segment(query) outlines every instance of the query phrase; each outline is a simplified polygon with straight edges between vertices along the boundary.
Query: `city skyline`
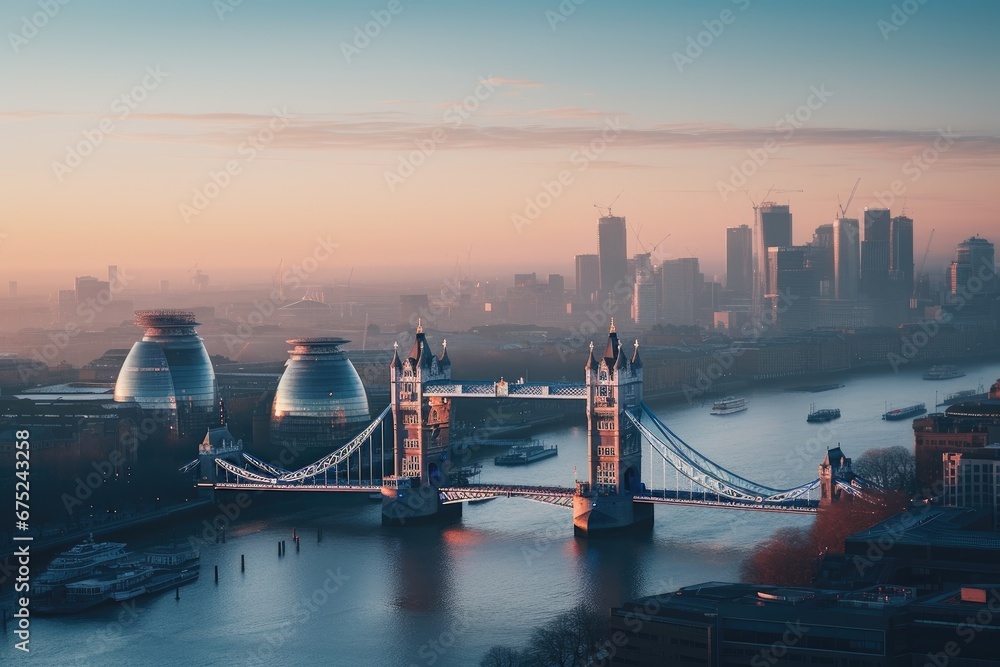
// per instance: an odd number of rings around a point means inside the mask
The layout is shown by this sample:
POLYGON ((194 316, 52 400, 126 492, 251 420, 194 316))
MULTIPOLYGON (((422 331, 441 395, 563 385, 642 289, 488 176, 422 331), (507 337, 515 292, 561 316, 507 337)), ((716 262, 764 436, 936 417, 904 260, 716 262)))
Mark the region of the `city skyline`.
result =
MULTIPOLYGON (((756 199, 773 186, 802 192, 771 197, 795 210, 794 243, 805 243, 815 226, 831 222, 857 176, 863 180, 848 216, 860 218, 864 206, 882 206, 915 219, 914 246, 923 248, 932 228, 937 230, 928 266, 946 266, 956 242, 997 228, 997 207, 988 196, 990 169, 996 166, 1000 128, 991 114, 997 92, 978 83, 988 78, 989 18, 970 23, 933 3, 895 20, 891 9, 854 2, 805 12, 789 2, 764 6, 740 0, 715 6, 635 4, 649 19, 637 23, 632 12, 594 4, 574 5, 574 12, 524 3, 441 14, 406 4, 337 9, 303 1, 280 11, 245 4, 176 2, 169 11, 104 2, 82 15, 63 5, 41 28, 34 25, 35 2, 5 6, 10 65, 0 77, 8 93, 0 109, 6 218, 2 226, 5 279, 26 282, 59 266, 84 275, 82 257, 139 268, 142 280, 175 279, 194 263, 230 282, 267 275, 280 260, 305 256, 319 236, 331 235, 343 254, 317 276, 330 281, 355 269, 358 280, 403 277, 394 262, 372 247, 371 238, 403 240, 409 228, 435 229, 436 253, 413 258, 411 266, 440 277, 467 257, 479 277, 527 268, 570 274, 574 255, 594 252, 590 235, 599 211, 624 189, 616 207, 647 245, 670 233, 661 250, 665 260, 698 255, 708 275, 724 274, 726 227, 753 223, 745 188, 756 199), (137 30, 146 20, 191 31, 190 43, 137 30), (114 53, 84 46, 121 35, 114 53), (310 26, 285 20, 304 11, 317 18, 310 26), (615 51, 589 48, 598 40, 614 40, 615 51), (432 48, 424 48, 430 35, 448 36, 432 48), (47 243, 54 235, 71 254, 47 243), (932 79, 936 95, 922 92, 932 79), (551 247, 568 247, 554 259, 551 247)), ((639 243, 629 229, 630 257, 639 243)))

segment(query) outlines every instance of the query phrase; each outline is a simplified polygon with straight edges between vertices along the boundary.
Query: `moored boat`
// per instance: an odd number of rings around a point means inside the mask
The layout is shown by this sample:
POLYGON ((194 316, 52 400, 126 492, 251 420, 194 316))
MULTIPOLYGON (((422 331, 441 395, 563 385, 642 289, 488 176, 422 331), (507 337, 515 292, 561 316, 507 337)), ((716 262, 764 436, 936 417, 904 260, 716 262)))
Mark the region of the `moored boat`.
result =
POLYGON ((509 466, 524 465, 557 455, 558 449, 556 445, 549 447, 542 445, 529 445, 531 446, 516 447, 512 448, 507 454, 501 455, 494 458, 494 464, 500 466, 509 466))
POLYGON ((912 406, 886 411, 882 416, 883 420, 893 421, 902 420, 917 416, 927 412, 926 407, 924 403, 920 403, 912 406))
POLYGON ((85 541, 58 555, 44 572, 33 582, 32 589, 37 594, 48 593, 74 580, 88 576, 103 566, 108 566, 124 562, 128 556, 124 550, 127 544, 116 542, 95 542, 92 534, 85 541))

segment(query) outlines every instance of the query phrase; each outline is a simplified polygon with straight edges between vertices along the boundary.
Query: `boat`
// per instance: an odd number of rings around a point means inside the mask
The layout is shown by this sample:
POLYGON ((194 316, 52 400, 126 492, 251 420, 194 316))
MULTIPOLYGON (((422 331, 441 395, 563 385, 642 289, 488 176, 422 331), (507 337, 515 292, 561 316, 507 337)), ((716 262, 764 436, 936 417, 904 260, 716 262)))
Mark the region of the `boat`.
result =
POLYGON ((196 569, 200 567, 200 554, 198 550, 190 546, 172 544, 172 545, 155 547, 145 552, 144 563, 151 566, 156 570, 179 571, 190 569, 196 569))
POLYGON ((806 392, 815 393, 833 390, 844 387, 845 385, 841 383, 830 383, 832 384, 798 386, 790 389, 788 391, 806 392))
POLYGON ((942 380, 962 377, 966 374, 954 365, 935 365, 923 375, 923 380, 942 380))
POLYGON ((154 571, 153 567, 140 563, 126 563, 108 567, 103 571, 88 577, 71 582, 49 596, 39 599, 33 600, 33 610, 39 613, 72 613, 82 611, 108 601, 120 602, 132 599, 146 593, 145 583, 152 578, 154 571))
POLYGON ((748 409, 748 404, 745 398, 732 396, 728 396, 715 402, 712 407, 711 415, 725 415, 743 411, 748 409))
POLYGON ((500 466, 509 466, 524 465, 557 455, 558 449, 556 445, 549 447, 540 444, 534 445, 514 447, 507 453, 494 458, 495 465, 500 466))
MULTIPOLYGON (((155 547, 146 552, 140 560, 130 560, 124 550, 126 545, 122 543, 94 544, 92 539, 60 555, 53 563, 60 576, 58 585, 50 585, 32 600, 34 610, 44 614, 58 614, 79 612, 106 602, 122 602, 194 581, 199 576, 200 553, 191 546, 177 545, 155 547), (63 560, 77 561, 82 558, 89 559, 94 565, 81 573, 67 577, 63 576, 69 569, 63 560)), ((51 567, 38 579, 43 580, 53 571, 51 567)), ((82 567, 74 567, 74 571, 81 572, 82 567)), ((55 581, 50 576, 46 581, 55 581)))
POLYGON ((977 389, 969 389, 947 394, 941 402, 937 403, 937 406, 945 406, 952 405, 956 403, 976 401, 988 398, 988 393, 984 391, 982 385, 977 389))
POLYGON ((886 411, 882 416, 883 420, 893 421, 902 420, 917 416, 927 412, 926 407, 924 403, 920 403, 912 406, 886 411))
POLYGON ((49 566, 33 583, 33 591, 37 594, 45 594, 63 586, 72 581, 86 577, 95 572, 101 567, 122 563, 128 558, 125 552, 126 544, 117 542, 94 542, 92 533, 85 541, 58 555, 49 566))
POLYGON ((839 408, 815 409, 814 404, 810 406, 810 411, 807 417, 807 422, 814 423, 819 423, 828 422, 841 417, 841 412, 839 408))

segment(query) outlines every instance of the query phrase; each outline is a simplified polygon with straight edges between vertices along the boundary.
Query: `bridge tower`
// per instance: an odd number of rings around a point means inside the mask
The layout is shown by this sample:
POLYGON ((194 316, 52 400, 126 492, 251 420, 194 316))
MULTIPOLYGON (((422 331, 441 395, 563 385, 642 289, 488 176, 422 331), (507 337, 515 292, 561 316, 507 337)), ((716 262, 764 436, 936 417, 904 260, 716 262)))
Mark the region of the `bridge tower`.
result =
POLYGON ((424 396, 424 387, 428 382, 451 381, 451 366, 445 341, 440 358, 432 353, 421 325, 418 321, 414 343, 407 357, 401 360, 396 343, 390 369, 390 403, 392 409, 395 474, 383 482, 382 524, 402 524, 435 518, 444 514, 461 515, 461 504, 441 505, 437 489, 448 481, 449 434, 451 417, 451 400, 446 397, 424 396))
POLYGON ((850 482, 854 476, 851 466, 851 459, 845 456, 839 446, 832 449, 828 449, 827 453, 819 467, 819 474, 821 493, 820 506, 826 506, 841 499, 842 491, 838 486, 839 481, 850 482))
POLYGON ((578 482, 574 503, 574 532, 578 535, 595 535, 639 528, 648 529, 653 525, 653 509, 651 505, 634 503, 633 497, 641 488, 641 436, 637 429, 625 416, 626 409, 637 415, 642 400, 643 378, 642 365, 636 341, 631 357, 623 349, 612 320, 607 343, 602 356, 595 357, 593 343, 585 370, 587 395, 588 437, 588 481, 578 482))

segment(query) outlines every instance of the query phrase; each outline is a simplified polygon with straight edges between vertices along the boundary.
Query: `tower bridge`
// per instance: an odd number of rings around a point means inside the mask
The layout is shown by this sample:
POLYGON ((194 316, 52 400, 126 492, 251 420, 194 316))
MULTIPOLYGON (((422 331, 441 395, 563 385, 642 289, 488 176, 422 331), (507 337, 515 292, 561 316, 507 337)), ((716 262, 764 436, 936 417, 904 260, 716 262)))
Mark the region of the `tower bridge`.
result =
POLYGON ((200 487, 211 490, 379 493, 382 499, 382 523, 402 525, 457 516, 464 502, 499 497, 519 497, 573 509, 574 531, 581 536, 651 528, 654 504, 786 513, 814 513, 820 504, 834 502, 846 494, 864 496, 876 487, 853 474, 849 460, 838 447, 828 451, 819 468, 819 477, 792 489, 775 489, 746 479, 702 455, 670 429, 643 402, 643 368, 637 340, 627 351, 612 323, 604 349, 598 354, 592 342, 582 383, 529 383, 522 381, 454 381, 445 340, 440 356, 434 354, 419 323, 413 345, 404 358, 395 344, 390 369, 390 403, 375 420, 348 443, 308 466, 290 472, 236 449, 215 450, 207 438, 188 470, 200 464, 200 487), (499 398, 582 401, 587 415, 587 471, 574 488, 456 482, 449 438, 454 398, 499 398), (649 456, 662 462, 665 474, 658 488, 641 480, 643 442, 647 444, 649 456), (382 444, 388 432, 394 457, 392 471, 375 470, 374 439, 377 430, 382 444), (688 489, 667 488, 667 466, 678 480, 687 479, 688 489))

